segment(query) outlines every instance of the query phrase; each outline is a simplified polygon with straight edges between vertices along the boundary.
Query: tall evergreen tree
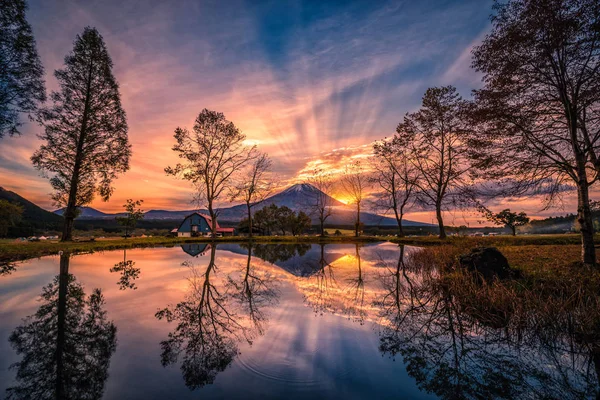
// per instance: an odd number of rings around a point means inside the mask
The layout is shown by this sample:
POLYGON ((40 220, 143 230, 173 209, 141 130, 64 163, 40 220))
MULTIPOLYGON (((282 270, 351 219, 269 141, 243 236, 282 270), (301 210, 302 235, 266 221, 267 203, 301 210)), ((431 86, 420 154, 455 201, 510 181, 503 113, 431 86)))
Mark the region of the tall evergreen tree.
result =
POLYGON ((19 118, 20 113, 31 113, 35 111, 39 103, 45 101, 46 95, 43 77, 44 71, 38 55, 31 27, 25 17, 27 6, 25 0, 0 0, 0 139, 7 134, 12 136, 20 133, 18 129, 22 123, 19 118))
POLYGON ((112 73, 112 62, 102 37, 95 28, 86 27, 81 35, 76 38, 73 51, 65 57, 65 68, 54 72, 60 86, 60 90, 51 94, 53 106, 41 111, 41 120, 45 128, 45 133, 39 136, 45 143, 32 156, 33 165, 45 174, 51 173, 50 183, 54 189, 53 200, 59 205, 66 205, 64 226, 62 240, 67 241, 72 239, 72 231, 78 207, 90 203, 97 193, 106 202, 113 192, 112 182, 118 175, 128 170, 131 150, 127 134, 128 128, 125 112, 121 105, 118 83, 112 73))

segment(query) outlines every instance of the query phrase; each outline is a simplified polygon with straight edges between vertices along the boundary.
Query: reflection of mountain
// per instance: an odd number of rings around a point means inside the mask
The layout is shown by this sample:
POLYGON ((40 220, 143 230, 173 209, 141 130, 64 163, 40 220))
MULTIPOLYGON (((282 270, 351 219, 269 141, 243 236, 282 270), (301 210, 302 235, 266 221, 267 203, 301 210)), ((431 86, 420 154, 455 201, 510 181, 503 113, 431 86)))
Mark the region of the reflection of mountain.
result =
MULTIPOLYGON (((337 246, 333 246, 314 244, 255 244, 253 247, 253 256, 275 265, 296 276, 303 277, 307 277, 316 273, 324 267, 343 257, 345 252, 337 246)), ((228 251, 237 254, 248 254, 248 250, 244 245, 232 244, 219 244, 217 249, 228 251)))
POLYGON ((69 272, 69 254, 61 255, 59 276, 44 288, 41 297, 41 305, 36 313, 26 318, 12 333, 9 339, 12 346, 23 359, 15 364, 17 385, 7 388, 7 399, 87 399, 94 400, 102 398, 108 373, 109 361, 116 348, 116 326, 108 321, 104 305, 104 299, 100 289, 94 289, 90 295, 86 297, 83 288, 69 272))
POLYGON ((208 250, 210 250, 210 244, 206 243, 193 243, 189 244, 182 244, 181 247, 183 251, 193 257, 195 257, 199 255, 205 255, 208 250))
MULTIPOLYGON (((333 250, 328 249, 326 245, 317 245, 315 244, 310 246, 310 248, 302 254, 298 253, 287 259, 281 259, 272 263, 275 265, 298 277, 307 277, 313 275, 318 272, 324 267, 339 259, 344 256, 344 253, 337 252, 333 250)), ((260 248, 256 248, 254 253, 257 257, 261 258, 260 248)))

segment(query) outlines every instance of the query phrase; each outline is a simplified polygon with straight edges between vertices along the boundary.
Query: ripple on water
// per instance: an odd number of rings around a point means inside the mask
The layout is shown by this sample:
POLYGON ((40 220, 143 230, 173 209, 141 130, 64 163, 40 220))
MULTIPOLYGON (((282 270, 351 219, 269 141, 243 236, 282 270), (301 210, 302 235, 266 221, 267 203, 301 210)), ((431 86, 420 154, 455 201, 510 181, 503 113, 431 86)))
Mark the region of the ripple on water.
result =
POLYGON ((340 324, 344 325, 348 322, 338 317, 313 317, 305 307, 292 307, 282 309, 266 335, 254 343, 253 347, 239 354, 236 361, 242 370, 253 376, 283 385, 293 387, 298 390, 323 390, 334 385, 342 379, 353 374, 358 369, 357 362, 339 362, 344 360, 346 351, 340 342, 359 338, 340 338, 341 328, 340 324), (300 312, 306 318, 298 319, 300 312))

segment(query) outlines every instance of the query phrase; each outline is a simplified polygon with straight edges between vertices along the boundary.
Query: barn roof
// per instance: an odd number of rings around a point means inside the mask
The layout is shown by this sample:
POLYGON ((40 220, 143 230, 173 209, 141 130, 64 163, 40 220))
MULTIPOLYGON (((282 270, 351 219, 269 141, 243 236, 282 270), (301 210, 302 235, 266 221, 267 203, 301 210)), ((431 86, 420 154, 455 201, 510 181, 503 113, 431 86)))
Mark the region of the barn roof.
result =
MULTIPOLYGON (((209 226, 210 227, 212 227, 212 218, 209 216, 198 212, 194 212, 186 216, 181 223, 178 229, 177 230, 178 232, 181 228, 184 222, 189 218, 194 215, 197 215, 205 219, 205 220, 209 226)), ((234 228, 221 228, 218 223, 218 221, 216 221, 216 227, 217 232, 234 232, 234 228)))

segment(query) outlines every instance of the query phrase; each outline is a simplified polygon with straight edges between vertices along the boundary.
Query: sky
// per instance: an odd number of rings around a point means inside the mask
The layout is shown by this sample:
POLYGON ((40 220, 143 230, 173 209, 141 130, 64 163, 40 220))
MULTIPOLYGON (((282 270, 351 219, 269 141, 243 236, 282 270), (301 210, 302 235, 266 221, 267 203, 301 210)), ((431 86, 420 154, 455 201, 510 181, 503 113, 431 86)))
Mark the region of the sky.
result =
MULTIPOLYGON (((114 183, 116 191, 108 203, 96 199, 90 206, 106 212, 120 211, 127 198, 144 199, 144 209, 191 209, 192 189, 188 183, 165 175, 164 168, 177 162, 173 147, 173 132, 177 126, 191 128, 198 113, 205 108, 220 111, 246 134, 248 142, 256 145, 273 159, 276 175, 284 184, 300 182, 315 167, 339 171, 348 161, 369 154, 374 141, 393 135, 404 114, 418 109, 424 92, 430 86, 454 85, 465 98, 480 85, 481 76, 470 68, 471 50, 489 31, 492 0, 352 1, 220 1, 30 0, 27 16, 36 38, 49 92, 57 87, 52 71, 59 69, 75 38, 87 26, 95 26, 103 36, 114 63, 114 73, 120 85, 123 106, 127 114, 133 153, 130 170, 114 183)), ((31 165, 30 156, 41 143, 36 137, 42 128, 27 123, 21 136, 0 140, 0 185, 21 195, 47 209, 55 209, 50 198, 51 186, 31 165)), ((562 208, 543 211, 540 198, 497 200, 497 208, 512 207, 538 217, 575 211, 572 199, 568 198, 562 208)), ((457 211, 448 213, 450 224, 461 224, 474 218, 457 211)), ((431 223, 431 213, 415 210, 407 218, 431 223)))

